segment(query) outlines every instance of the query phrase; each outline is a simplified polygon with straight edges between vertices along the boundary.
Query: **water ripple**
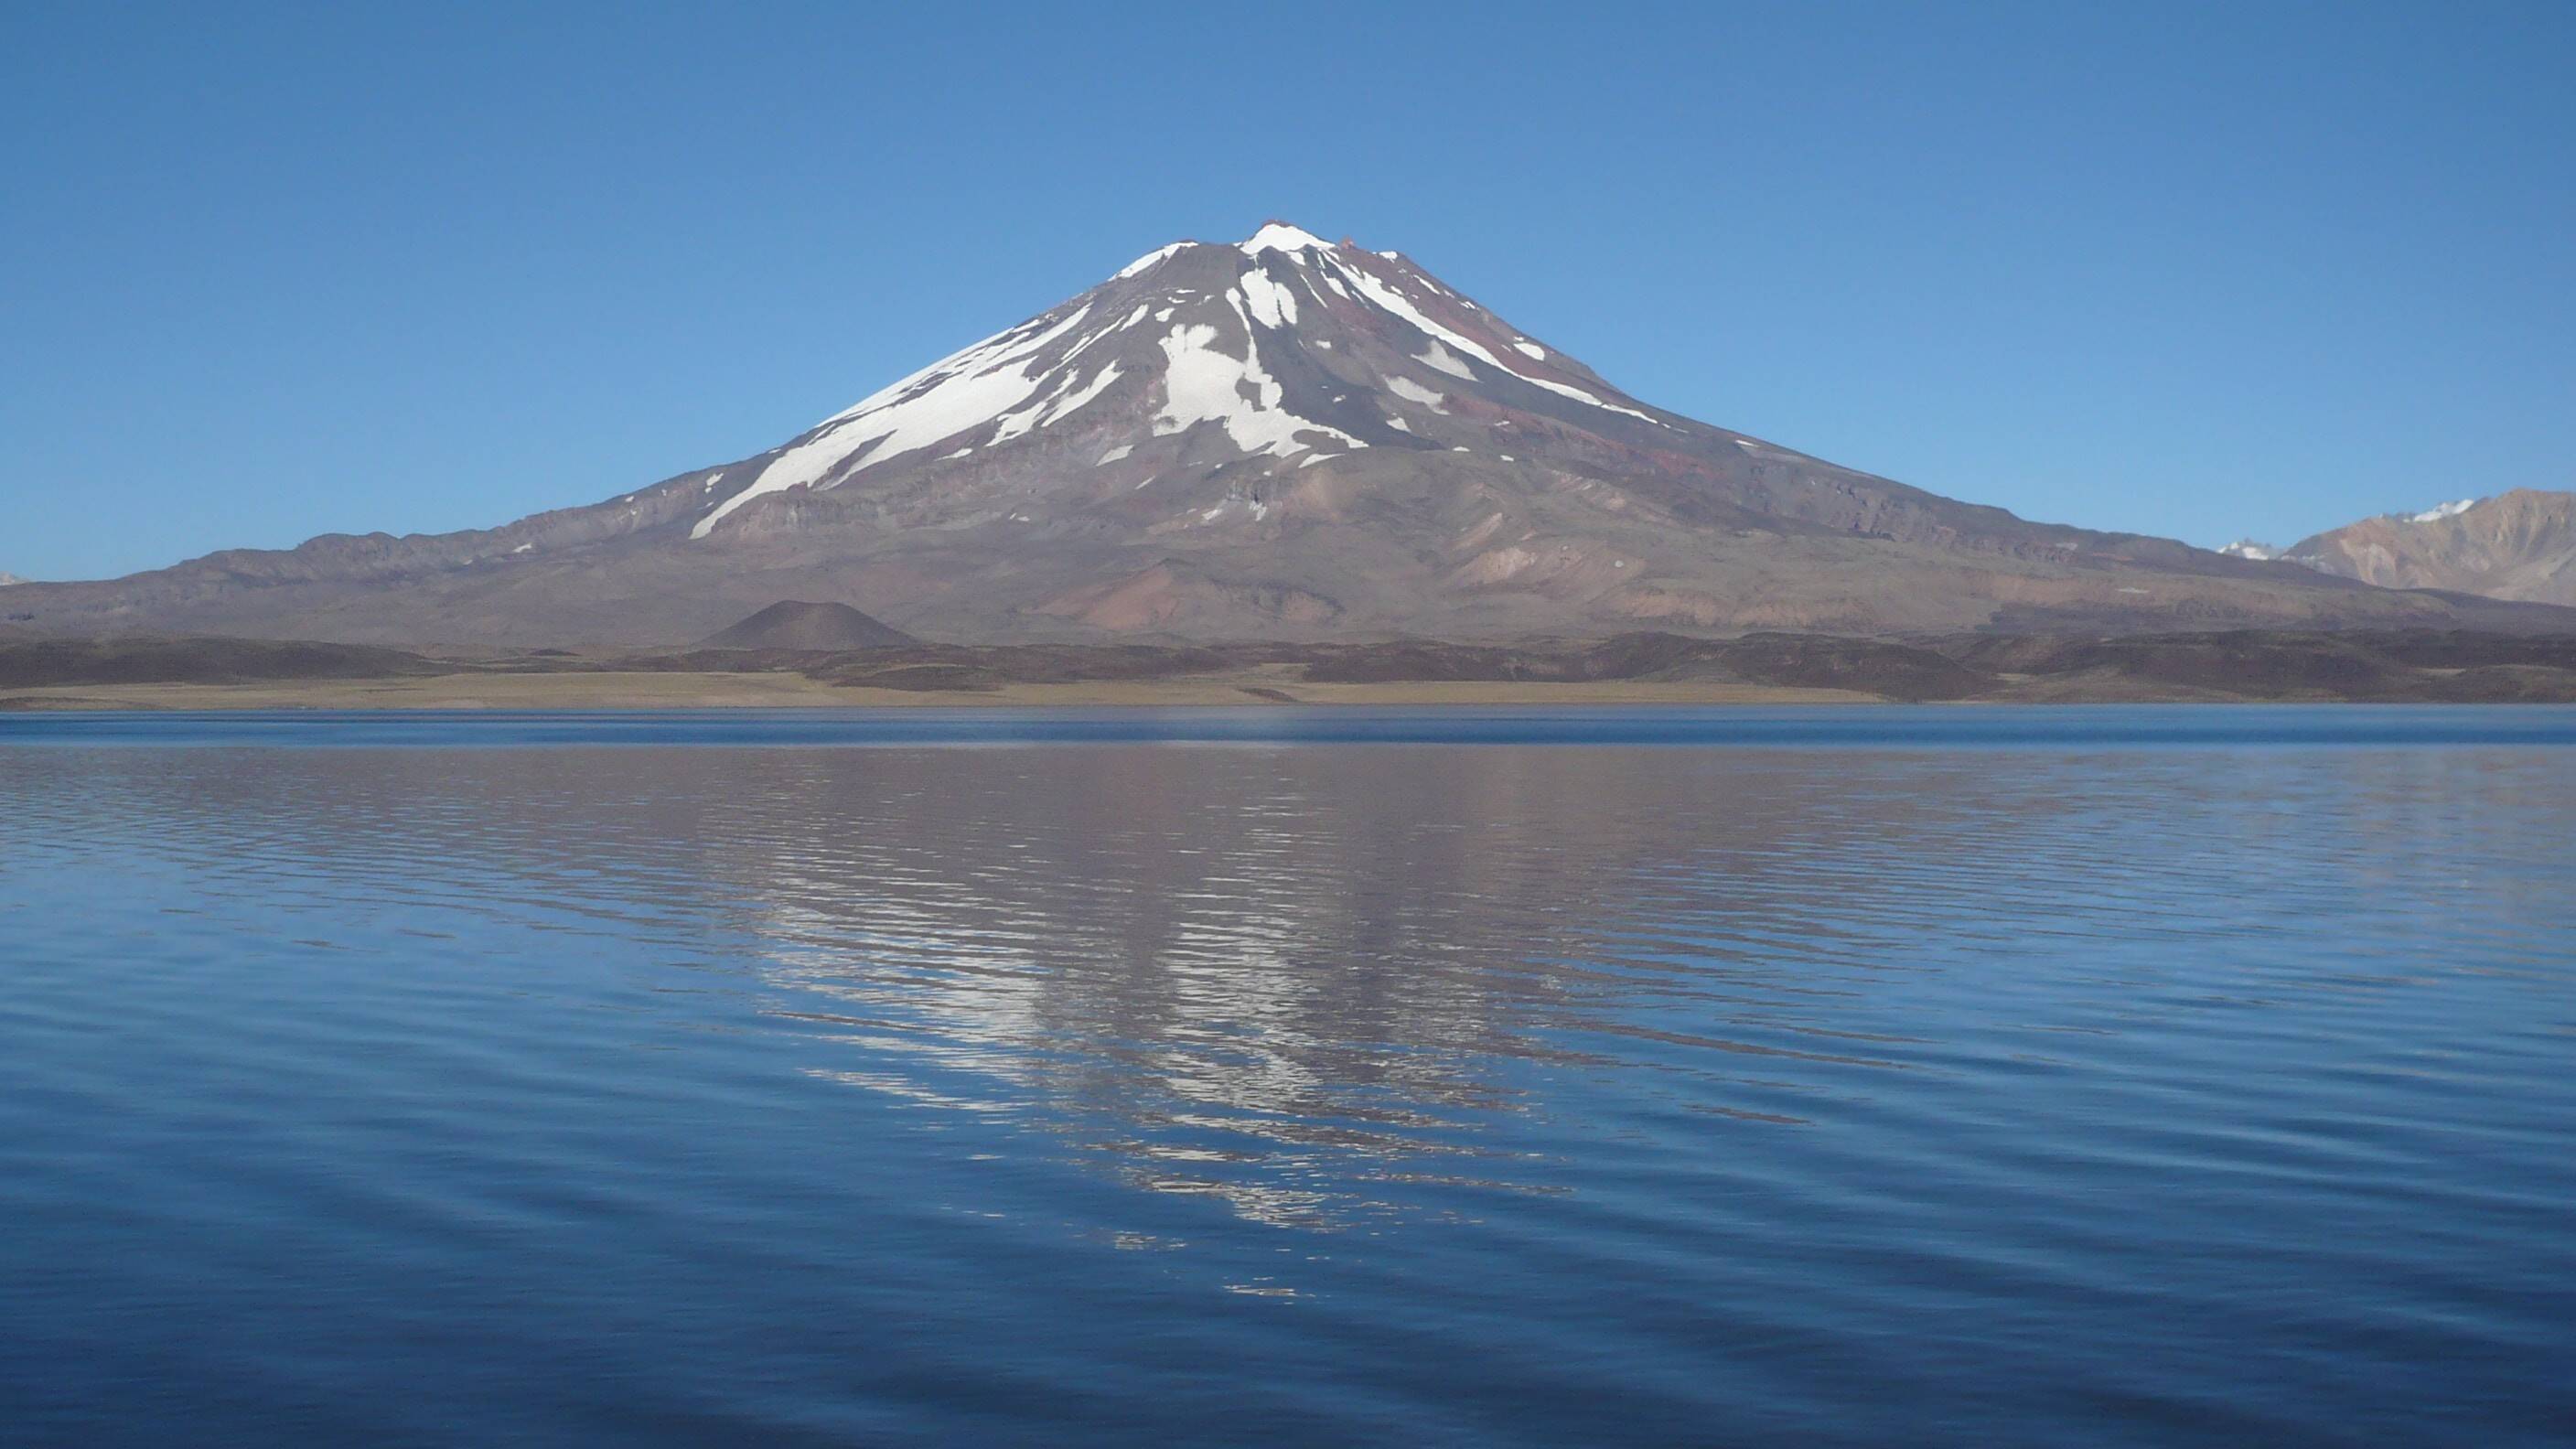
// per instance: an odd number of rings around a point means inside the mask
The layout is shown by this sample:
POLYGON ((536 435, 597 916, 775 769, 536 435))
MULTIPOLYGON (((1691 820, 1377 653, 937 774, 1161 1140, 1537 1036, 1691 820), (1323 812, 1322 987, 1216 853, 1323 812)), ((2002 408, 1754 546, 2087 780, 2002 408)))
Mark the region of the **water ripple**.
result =
POLYGON ((1761 716, 1744 748, 1677 748, 1635 723, 1513 747, 1533 723, 1472 724, 1480 749, 1409 743, 1419 723, 1340 724, 1335 747, 1157 748, 1090 724, 1065 748, 955 749, 997 726, 886 724, 863 751, 731 723, 577 725, 324 722, 307 749, 128 723, 0 755, 0 1406, 41 1440, 715 1441, 994 1437, 1905 1442, 2546 1441, 2562 1420, 2576 1285, 2575 1075, 2576 780, 2549 714, 2346 712, 2332 741, 2110 710, 2068 721, 1950 711, 1932 740, 1870 725, 1826 748, 1776 749, 1761 716), (412 1393, 423 1374, 476 1387, 465 1401, 412 1393))

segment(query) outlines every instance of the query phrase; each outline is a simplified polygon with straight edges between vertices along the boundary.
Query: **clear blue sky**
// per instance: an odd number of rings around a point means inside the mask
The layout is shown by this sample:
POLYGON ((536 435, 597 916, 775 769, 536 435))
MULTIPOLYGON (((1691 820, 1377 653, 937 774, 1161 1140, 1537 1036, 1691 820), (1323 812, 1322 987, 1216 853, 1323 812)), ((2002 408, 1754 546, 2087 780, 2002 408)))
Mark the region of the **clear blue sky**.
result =
POLYGON ((2515 486, 2576 487, 2576 4, 1468 6, 126 6, 15 0, 0 17, 0 569, 44 578, 110 575, 233 545, 286 546, 316 532, 488 525, 759 451, 942 353, 1048 306, 1168 239, 1242 237, 1267 216, 1397 249, 1650 402, 1922 486, 2040 518, 2219 542, 2245 532, 2280 542, 2351 517, 2515 486))

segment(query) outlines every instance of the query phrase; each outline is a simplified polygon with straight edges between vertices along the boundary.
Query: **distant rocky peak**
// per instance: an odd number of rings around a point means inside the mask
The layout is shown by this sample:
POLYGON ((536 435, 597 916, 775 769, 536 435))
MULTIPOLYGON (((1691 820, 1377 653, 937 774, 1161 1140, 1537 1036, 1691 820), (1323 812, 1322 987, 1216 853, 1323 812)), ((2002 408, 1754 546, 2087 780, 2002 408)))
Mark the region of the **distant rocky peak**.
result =
POLYGON ((2576 605, 2576 493, 2516 488, 2488 496, 2453 500, 2419 512, 2390 513, 2362 519, 2303 539, 2282 553, 2285 560, 2384 587, 2446 590, 2523 601, 2576 605))

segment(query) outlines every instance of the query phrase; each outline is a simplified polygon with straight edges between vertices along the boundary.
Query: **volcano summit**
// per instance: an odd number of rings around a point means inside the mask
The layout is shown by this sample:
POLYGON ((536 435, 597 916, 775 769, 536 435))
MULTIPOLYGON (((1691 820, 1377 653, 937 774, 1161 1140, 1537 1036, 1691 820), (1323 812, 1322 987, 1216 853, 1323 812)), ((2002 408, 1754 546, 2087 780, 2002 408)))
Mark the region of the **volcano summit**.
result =
POLYGON ((1956 502, 1652 407, 1449 287, 1409 260, 1272 222, 1241 243, 1178 242, 1142 256, 1082 295, 928 366, 755 458, 688 472, 597 505, 543 513, 494 529, 433 536, 324 536, 290 551, 229 551, 120 581, 13 587, 12 618, 39 632, 177 631, 409 644, 655 644, 700 638, 782 598, 846 604, 919 637, 994 642, 1160 637, 1205 639, 1478 638, 1634 630, 1899 632, 2492 622, 2514 606, 2377 588, 2281 563, 2225 557, 2165 540, 2030 523, 1999 509, 1956 502))

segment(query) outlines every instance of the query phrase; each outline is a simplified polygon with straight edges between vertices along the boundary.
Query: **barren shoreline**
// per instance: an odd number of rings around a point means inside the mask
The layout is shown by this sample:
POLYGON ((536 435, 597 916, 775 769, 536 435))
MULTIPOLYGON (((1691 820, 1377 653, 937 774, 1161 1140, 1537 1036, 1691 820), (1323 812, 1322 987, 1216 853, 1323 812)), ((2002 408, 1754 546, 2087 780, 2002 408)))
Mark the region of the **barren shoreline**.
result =
POLYGON ((1077 706, 1103 707, 1345 705, 1869 704, 1882 697, 1854 690, 1808 689, 1711 682, 1598 681, 1593 682, 1436 681, 1312 683, 1267 670, 1155 680, 1009 684, 985 690, 935 692, 831 685, 794 673, 607 672, 524 674, 464 673, 413 678, 260 681, 234 684, 92 684, 0 691, 0 711, 69 710, 471 710, 1077 706))
POLYGON ((0 640, 0 710, 540 710, 1040 706, 1101 707, 1352 705, 1564 706, 1662 704, 2307 702, 2454 703, 2576 702, 2576 637, 2417 631, 2330 634, 2243 630, 2108 638, 1985 635, 1909 641, 1772 633, 1708 640, 1656 633, 1501 645, 1406 641, 1337 645, 909 645, 852 649, 685 649, 655 654, 583 655, 557 650, 464 657, 322 642, 221 639, 0 640))

